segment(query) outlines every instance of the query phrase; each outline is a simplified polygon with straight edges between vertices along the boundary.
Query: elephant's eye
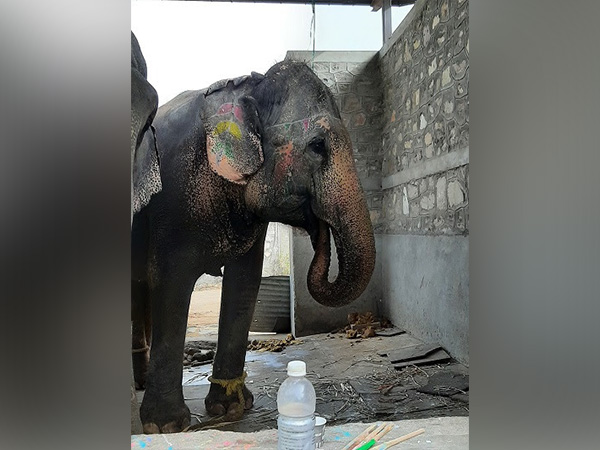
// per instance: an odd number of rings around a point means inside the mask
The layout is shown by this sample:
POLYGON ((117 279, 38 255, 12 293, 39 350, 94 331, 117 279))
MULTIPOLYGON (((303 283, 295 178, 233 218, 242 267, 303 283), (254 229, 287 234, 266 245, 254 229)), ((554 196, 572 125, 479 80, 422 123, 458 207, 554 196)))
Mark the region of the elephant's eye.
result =
POLYGON ((308 147, 315 153, 321 156, 326 156, 327 149, 325 139, 322 137, 315 137, 309 142, 308 147))

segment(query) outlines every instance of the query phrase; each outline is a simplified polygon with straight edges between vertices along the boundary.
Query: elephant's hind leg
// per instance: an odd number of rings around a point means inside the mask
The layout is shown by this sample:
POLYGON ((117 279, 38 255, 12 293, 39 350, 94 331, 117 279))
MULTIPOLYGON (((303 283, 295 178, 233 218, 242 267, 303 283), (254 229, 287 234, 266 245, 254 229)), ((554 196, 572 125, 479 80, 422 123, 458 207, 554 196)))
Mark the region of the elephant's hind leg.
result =
POLYGON ((132 311, 132 360, 135 385, 136 389, 144 389, 145 385, 148 368, 150 352, 151 332, 151 314, 148 287, 146 281, 132 281, 131 291, 132 311))
POLYGON ((149 282, 149 289, 152 311, 152 343, 150 353, 150 361, 144 396, 140 411, 144 433, 169 433, 183 431, 190 423, 190 412, 184 401, 182 386, 183 354, 190 298, 197 275, 197 257, 194 252, 180 245, 170 243, 168 251, 153 270, 149 282))

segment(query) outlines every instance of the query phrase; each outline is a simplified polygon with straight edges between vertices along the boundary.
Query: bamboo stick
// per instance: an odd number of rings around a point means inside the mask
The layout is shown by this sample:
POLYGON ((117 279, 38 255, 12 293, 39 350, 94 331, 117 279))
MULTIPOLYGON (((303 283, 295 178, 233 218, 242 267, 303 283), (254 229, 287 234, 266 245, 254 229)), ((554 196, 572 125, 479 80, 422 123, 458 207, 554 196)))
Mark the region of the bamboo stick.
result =
POLYGON ((398 438, 392 440, 381 444, 371 448, 371 450, 386 450, 395 445, 410 439, 419 435, 425 432, 425 429, 420 429, 413 432, 407 434, 398 438))
POLYGON ((394 424, 392 423, 388 423, 383 430, 382 430, 373 438, 378 442, 390 431, 394 428, 394 424))
POLYGON ((340 450, 348 450, 354 446, 358 443, 362 442, 363 438, 373 431, 377 426, 373 424, 366 429, 355 438, 347 444, 340 450))
POLYGON ((371 439, 375 439, 375 435, 376 437, 380 432, 384 430, 385 426, 387 426, 383 423, 380 425, 374 430, 372 432, 362 439, 361 445, 365 443, 370 441, 371 439))

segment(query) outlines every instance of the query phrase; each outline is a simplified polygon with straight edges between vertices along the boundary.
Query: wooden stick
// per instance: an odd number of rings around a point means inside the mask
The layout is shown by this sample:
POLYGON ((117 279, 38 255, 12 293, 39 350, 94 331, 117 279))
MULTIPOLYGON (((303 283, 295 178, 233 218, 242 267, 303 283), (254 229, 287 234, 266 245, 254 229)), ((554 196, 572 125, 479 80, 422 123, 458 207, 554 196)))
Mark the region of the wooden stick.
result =
POLYGON ((386 426, 385 423, 380 424, 378 427, 365 437, 363 439, 361 445, 365 443, 370 441, 371 439, 375 439, 375 435, 376 436, 383 431, 386 426))
POLYGON ((362 442, 363 438, 373 431, 376 427, 375 423, 366 429, 350 442, 343 447, 342 450, 348 450, 356 444, 362 442))
POLYGON ((376 446, 371 448, 371 450, 386 450, 395 445, 404 441, 408 440, 421 434, 425 432, 423 428, 410 433, 382 444, 376 446))
POLYGON ((373 438, 378 442, 390 431, 394 428, 394 424, 392 423, 388 423, 383 430, 382 430, 373 438))

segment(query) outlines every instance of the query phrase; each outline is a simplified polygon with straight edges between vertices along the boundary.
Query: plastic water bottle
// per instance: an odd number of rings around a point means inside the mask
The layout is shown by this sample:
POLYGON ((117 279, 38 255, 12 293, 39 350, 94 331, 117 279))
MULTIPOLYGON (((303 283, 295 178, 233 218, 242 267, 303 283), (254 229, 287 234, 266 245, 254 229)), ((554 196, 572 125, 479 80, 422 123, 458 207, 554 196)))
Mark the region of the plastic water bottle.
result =
POLYGON ((306 377, 306 364, 302 361, 290 361, 287 366, 288 378, 281 384, 277 396, 277 405, 279 414, 277 422, 278 428, 278 450, 315 450, 314 436, 316 399, 315 391, 311 383, 306 377))

